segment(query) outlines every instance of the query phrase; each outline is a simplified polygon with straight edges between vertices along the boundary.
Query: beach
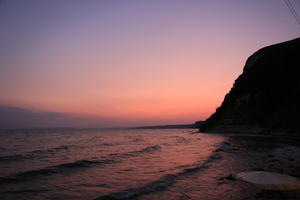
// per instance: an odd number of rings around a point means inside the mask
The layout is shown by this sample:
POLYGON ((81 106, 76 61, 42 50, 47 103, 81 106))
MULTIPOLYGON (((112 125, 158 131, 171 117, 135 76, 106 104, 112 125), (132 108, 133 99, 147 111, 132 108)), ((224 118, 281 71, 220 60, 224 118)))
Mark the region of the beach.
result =
MULTIPOLYGON (((295 177, 300 178, 300 151, 299 138, 284 136, 271 137, 257 136, 232 136, 228 138, 228 150, 221 153, 224 157, 225 163, 230 163, 231 173, 234 174, 244 171, 267 171, 290 175, 295 177)), ((233 188, 239 188, 239 190, 235 193, 240 194, 240 198, 231 198, 234 199, 287 199, 299 199, 300 195, 300 190, 288 190, 284 191, 268 190, 263 190, 260 186, 254 185, 238 180, 229 180, 225 177, 220 184, 227 184, 233 188)))
POLYGON ((236 174, 245 171, 268 171, 286 174, 300 178, 300 152, 299 143, 296 138, 278 137, 274 137, 259 135, 241 135, 234 135, 224 136, 227 138, 215 152, 219 157, 218 161, 214 162, 208 164, 206 170, 200 173, 196 173, 184 178, 163 192, 154 194, 150 197, 143 199, 153 199, 157 198, 168 199, 205 199, 210 200, 214 199, 233 200, 241 199, 254 200, 268 200, 291 199, 295 200, 300 198, 300 190, 289 190, 285 191, 265 190, 259 186, 255 185, 236 179, 236 174), (177 197, 181 194, 181 198, 177 197))

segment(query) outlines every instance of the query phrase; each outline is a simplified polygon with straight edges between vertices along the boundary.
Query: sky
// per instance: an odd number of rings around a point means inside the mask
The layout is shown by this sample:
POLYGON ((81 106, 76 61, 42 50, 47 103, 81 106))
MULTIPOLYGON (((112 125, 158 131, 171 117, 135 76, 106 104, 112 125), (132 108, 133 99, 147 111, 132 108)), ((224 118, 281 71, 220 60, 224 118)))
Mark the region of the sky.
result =
MULTIPOLYGON (((120 0, 0 0, 0 106, 7 109, 2 114, 4 119, 8 109, 11 111, 12 126, 17 126, 17 120, 25 116, 19 114, 20 109, 29 113, 52 115, 51 119, 46 118, 44 123, 32 123, 37 118, 28 118, 27 126, 114 127, 165 124, 191 123, 208 118, 222 102, 224 96, 230 89, 234 81, 242 71, 247 57, 262 47, 299 37, 300 26, 289 11, 283 0, 120 0), (54 116, 50 113, 67 116, 68 120, 60 119, 60 123, 50 122, 54 116)), ((300 14, 300 1, 290 0, 296 9, 300 14)))

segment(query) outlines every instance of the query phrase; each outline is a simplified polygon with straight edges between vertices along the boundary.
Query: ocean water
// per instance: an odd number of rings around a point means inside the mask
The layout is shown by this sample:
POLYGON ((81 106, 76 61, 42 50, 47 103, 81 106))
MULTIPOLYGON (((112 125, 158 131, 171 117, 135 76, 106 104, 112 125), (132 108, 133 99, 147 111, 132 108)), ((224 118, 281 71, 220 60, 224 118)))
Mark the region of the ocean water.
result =
MULTIPOLYGON (((162 193, 176 183, 180 186, 180 181, 190 182, 189 177, 195 173, 207 173, 203 169, 207 168, 207 163, 216 162, 219 158, 215 151, 225 139, 221 136, 197 133, 195 129, 87 129, 53 129, 51 130, 12 130, 0 132, 0 199, 32 199, 53 199, 57 200, 74 199, 152 199, 151 196, 162 193)), ((182 199, 178 194, 174 193, 172 199, 182 199)), ((161 195, 161 199, 171 199, 169 195, 161 195)))

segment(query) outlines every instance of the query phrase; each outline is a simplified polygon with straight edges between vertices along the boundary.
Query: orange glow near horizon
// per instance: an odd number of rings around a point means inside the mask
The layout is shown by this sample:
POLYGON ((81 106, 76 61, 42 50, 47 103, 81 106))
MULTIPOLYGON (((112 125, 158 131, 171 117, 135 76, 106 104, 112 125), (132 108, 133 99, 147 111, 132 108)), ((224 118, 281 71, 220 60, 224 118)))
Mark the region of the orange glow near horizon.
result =
POLYGON ((0 105, 16 106, 33 110, 64 113, 79 116, 108 118, 117 120, 115 126, 120 125, 119 120, 126 125, 126 121, 145 123, 190 123, 208 118, 221 103, 225 95, 230 89, 234 81, 241 72, 247 57, 261 47, 297 37, 297 26, 280 1, 274 3, 274 7, 270 7, 268 3, 259 1, 259 7, 254 3, 244 2, 226 3, 220 0, 217 4, 210 1, 192 1, 183 5, 183 1, 148 2, 114 3, 94 2, 90 4, 78 3, 62 5, 49 1, 46 6, 36 2, 32 8, 24 3, 4 5, 0 25, 7 27, 0 31, 2 45, 1 64, 0 105), (274 21, 274 12, 279 14, 274 21), (23 12, 11 12, 18 9, 23 12), (213 9, 218 15, 212 14, 213 9))

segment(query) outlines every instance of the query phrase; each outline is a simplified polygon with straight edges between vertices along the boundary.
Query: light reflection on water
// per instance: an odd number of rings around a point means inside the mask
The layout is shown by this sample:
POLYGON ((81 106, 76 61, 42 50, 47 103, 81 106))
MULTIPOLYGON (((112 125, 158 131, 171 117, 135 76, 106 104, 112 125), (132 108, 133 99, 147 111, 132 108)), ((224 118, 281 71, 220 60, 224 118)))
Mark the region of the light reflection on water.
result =
POLYGON ((0 132, 0 188, 1 196, 6 199, 92 199, 111 194, 122 198, 128 195, 135 197, 145 194, 142 198, 146 198, 158 191, 163 190, 172 185, 178 180, 190 176, 191 172, 196 171, 209 160, 213 160, 212 153, 224 139, 222 136, 201 134, 194 134, 195 130, 189 129, 166 129, 162 130, 154 129, 143 129, 87 130, 66 130, 24 130, 5 132, 0 132))

